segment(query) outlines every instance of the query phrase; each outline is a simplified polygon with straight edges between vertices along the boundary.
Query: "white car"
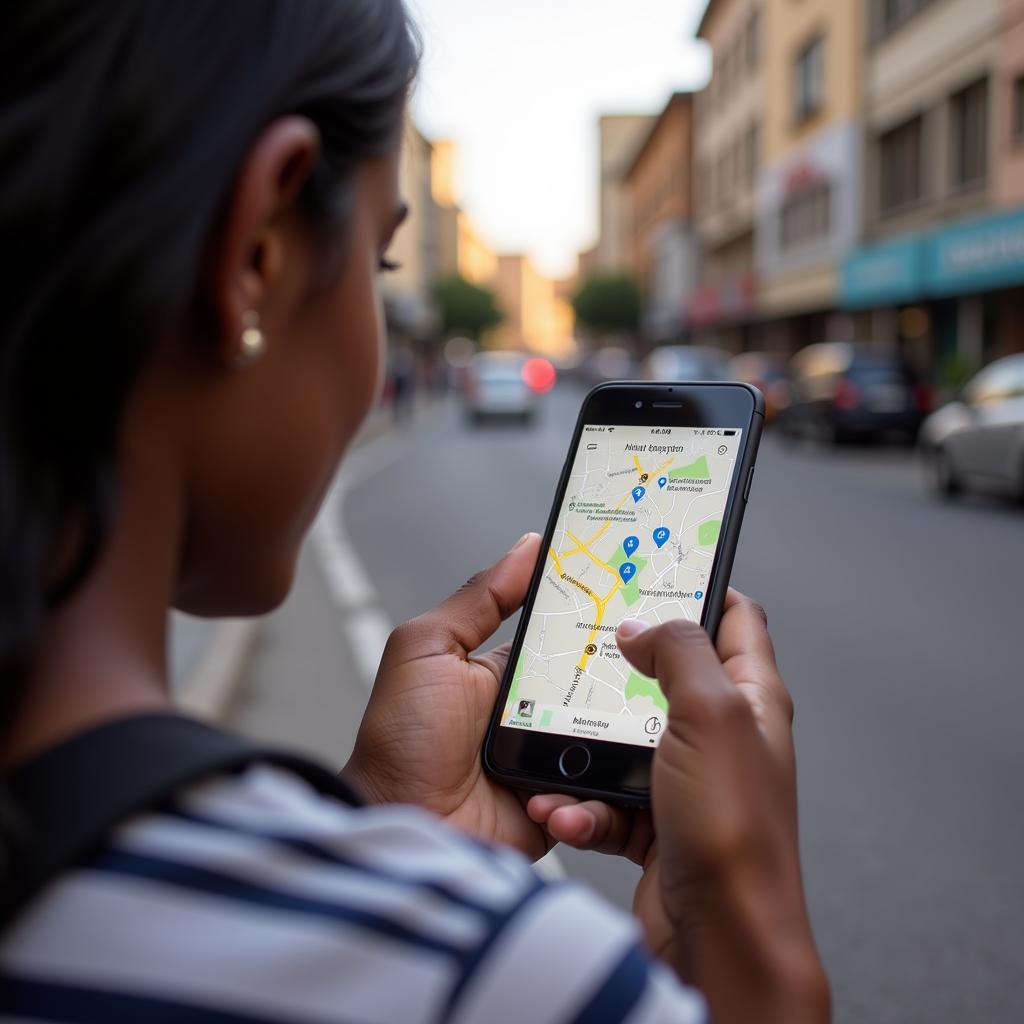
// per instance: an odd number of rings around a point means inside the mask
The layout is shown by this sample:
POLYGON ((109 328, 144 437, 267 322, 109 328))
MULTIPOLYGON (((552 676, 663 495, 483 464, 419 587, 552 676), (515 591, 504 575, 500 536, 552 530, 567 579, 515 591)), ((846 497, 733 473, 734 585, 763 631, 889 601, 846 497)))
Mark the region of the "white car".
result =
POLYGON ((467 369, 464 393, 466 413, 472 421, 479 423, 486 418, 512 418, 528 424, 536 415, 540 395, 554 384, 554 370, 550 363, 515 352, 487 352, 476 355, 467 369), (544 371, 546 365, 550 379, 544 371))
POLYGON ((919 437, 934 489, 943 496, 951 496, 967 490, 1010 492, 1024 499, 1024 352, 997 360, 982 370, 968 383, 959 399, 940 408, 924 421, 919 437))

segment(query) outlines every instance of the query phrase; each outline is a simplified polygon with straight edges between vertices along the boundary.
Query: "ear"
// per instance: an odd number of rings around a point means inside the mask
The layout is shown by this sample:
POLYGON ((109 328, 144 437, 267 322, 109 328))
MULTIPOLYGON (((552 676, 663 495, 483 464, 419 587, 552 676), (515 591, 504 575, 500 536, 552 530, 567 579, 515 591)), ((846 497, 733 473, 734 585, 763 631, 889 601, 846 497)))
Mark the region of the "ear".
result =
POLYGON ((262 132, 246 154, 228 200, 219 236, 214 242, 207 282, 218 325, 217 359, 228 365, 235 365, 243 354, 242 335, 250 313, 260 314, 267 304, 271 304, 285 264, 285 229, 299 193, 310 174, 320 153, 320 136, 317 127, 305 117, 291 116, 274 121, 262 132))

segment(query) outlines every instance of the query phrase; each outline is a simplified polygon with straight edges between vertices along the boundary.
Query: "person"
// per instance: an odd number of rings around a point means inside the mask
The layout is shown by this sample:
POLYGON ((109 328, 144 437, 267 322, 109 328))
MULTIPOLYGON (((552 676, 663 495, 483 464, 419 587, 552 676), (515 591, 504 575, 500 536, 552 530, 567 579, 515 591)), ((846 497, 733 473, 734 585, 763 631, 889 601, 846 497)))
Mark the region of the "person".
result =
MULTIPOLYGON (((0 245, 0 666, 4 785, 40 759, 106 727, 173 713, 166 658, 168 608, 205 616, 262 614, 278 605, 291 587, 300 543, 348 445, 374 402, 384 362, 377 275, 405 208, 398 190, 399 137, 419 48, 399 0, 94 0, 15 0, 0 9, 5 71, 0 100, 0 245)), ((622 625, 617 640, 634 667, 659 679, 669 698, 668 726, 654 757, 652 811, 640 814, 552 793, 528 797, 499 787, 481 772, 479 751, 508 648, 476 653, 522 601, 540 548, 532 533, 456 594, 392 634, 344 778, 365 802, 331 798, 279 763, 258 763, 198 780, 109 828, 98 847, 66 868, 5 924, 0 939, 0 1012, 7 1021, 477 1021, 826 1021, 829 991, 810 927, 799 873, 791 710, 761 613, 749 600, 731 593, 715 649, 693 624, 622 625), (543 883, 530 864, 557 842, 631 858, 644 868, 630 916, 577 885, 543 883)), ((6 852, 18 827, 18 803, 8 793, 2 834, 6 852)))

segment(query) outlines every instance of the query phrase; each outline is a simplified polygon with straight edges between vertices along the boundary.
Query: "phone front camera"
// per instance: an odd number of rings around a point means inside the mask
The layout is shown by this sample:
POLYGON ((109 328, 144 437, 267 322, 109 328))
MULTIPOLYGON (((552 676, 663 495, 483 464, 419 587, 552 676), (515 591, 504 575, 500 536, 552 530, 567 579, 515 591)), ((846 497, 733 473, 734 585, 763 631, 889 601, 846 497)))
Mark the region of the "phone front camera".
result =
POLYGON ((642 408, 644 402, 640 401, 636 401, 635 404, 635 408, 638 409, 642 408))

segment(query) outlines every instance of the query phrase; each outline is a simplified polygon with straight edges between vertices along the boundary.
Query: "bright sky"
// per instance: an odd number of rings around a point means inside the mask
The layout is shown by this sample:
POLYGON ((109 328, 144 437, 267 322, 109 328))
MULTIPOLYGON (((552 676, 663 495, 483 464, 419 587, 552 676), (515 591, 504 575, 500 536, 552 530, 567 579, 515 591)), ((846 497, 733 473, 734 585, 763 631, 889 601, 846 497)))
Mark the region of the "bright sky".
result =
POLYGON ((500 251, 530 253, 544 272, 561 276, 574 270, 576 253, 594 243, 597 231, 597 116, 602 113, 658 112, 671 92, 702 86, 710 70, 705 45, 692 39, 706 0, 406 0, 424 36, 425 57, 414 105, 415 120, 428 138, 452 138, 458 143, 460 202, 489 242, 500 251))

